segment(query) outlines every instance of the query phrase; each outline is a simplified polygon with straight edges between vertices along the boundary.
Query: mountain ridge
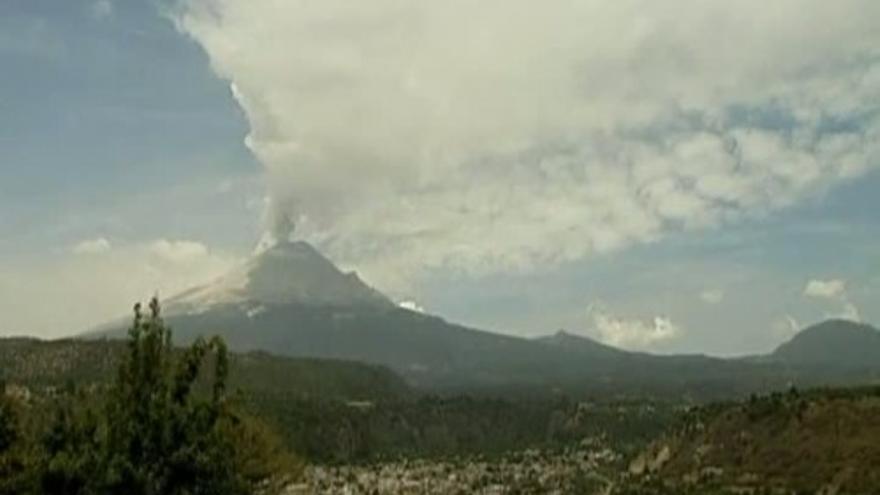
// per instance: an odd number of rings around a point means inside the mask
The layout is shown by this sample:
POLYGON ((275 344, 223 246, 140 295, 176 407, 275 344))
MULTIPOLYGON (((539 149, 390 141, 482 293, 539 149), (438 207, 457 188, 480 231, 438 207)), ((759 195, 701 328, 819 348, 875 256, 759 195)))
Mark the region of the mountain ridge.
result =
MULTIPOLYGON (((875 374, 823 373, 828 366, 801 374, 804 363, 787 361, 771 354, 754 359, 727 359, 698 355, 657 355, 618 349, 586 337, 563 332, 530 339, 485 331, 448 322, 443 318, 402 308, 352 274, 343 273, 313 247, 302 241, 275 243, 215 282, 173 296, 164 303, 166 321, 173 327, 176 339, 185 344, 200 335, 221 335, 233 351, 243 352, 260 350, 291 357, 351 360, 386 366, 403 376, 411 385, 441 391, 468 391, 526 389, 549 394, 551 390, 568 390, 581 395, 591 393, 632 394, 674 393, 711 398, 768 390, 801 380, 822 384, 873 379, 875 374)), ((92 336, 123 336, 128 323, 119 321, 93 332, 92 336)))

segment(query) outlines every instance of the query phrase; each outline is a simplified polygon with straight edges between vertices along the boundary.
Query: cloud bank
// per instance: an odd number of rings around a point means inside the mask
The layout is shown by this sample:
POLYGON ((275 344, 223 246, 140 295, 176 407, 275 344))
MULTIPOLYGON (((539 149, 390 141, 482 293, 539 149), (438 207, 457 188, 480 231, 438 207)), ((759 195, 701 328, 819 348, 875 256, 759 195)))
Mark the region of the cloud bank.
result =
POLYGON ((160 239, 147 242, 109 242, 104 236, 76 244, 71 250, 60 253, 55 257, 41 257, 37 259, 18 259, 0 263, 0 335, 38 335, 44 339, 78 334, 98 324, 126 315, 135 301, 147 299, 155 294, 166 297, 221 275, 240 262, 235 256, 209 249, 197 241, 160 239))
POLYGON ((266 168, 273 222, 289 230, 296 219, 297 235, 314 241, 340 261, 357 265, 385 290, 427 270, 444 269, 475 275, 504 271, 523 271, 654 241, 680 230, 714 228, 788 207, 840 182, 860 176, 877 163, 880 128, 880 3, 870 0, 706 1, 702 2, 509 0, 422 2, 374 1, 181 0, 172 18, 205 49, 217 74, 228 81, 251 126, 245 142, 266 168))

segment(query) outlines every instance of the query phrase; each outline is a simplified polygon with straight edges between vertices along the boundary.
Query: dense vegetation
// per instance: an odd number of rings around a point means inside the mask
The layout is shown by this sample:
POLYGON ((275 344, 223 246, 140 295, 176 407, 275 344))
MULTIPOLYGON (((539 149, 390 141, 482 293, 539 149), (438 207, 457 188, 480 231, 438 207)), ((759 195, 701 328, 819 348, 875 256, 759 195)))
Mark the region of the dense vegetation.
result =
POLYGON ((291 447, 311 460, 324 463, 360 463, 412 457, 447 458, 480 456, 491 457, 523 448, 559 449, 576 444, 586 438, 604 438, 620 452, 642 448, 678 418, 679 409, 674 403, 651 401, 576 402, 561 396, 553 400, 515 400, 461 397, 424 397, 411 401, 361 402, 346 403, 337 401, 287 400, 277 396, 249 396, 245 402, 258 415, 275 425, 291 447))
MULTIPOLYGON (((298 399, 313 397, 358 400, 382 398, 387 399, 400 399, 411 396, 413 392, 401 378, 386 368, 348 361, 302 358, 289 358, 276 356, 260 351, 244 353, 229 353, 228 388, 232 394, 240 390, 258 391, 262 393, 294 396, 298 399)), ((124 340, 91 340, 69 339, 46 341, 29 338, 1 338, 0 343, 0 377, 9 384, 26 387, 33 393, 42 395, 69 384, 82 388, 107 383, 115 376, 115 372, 127 349, 124 340)))
POLYGON ((120 361, 115 379, 110 384, 98 384, 86 389, 71 387, 47 397, 34 398, 13 386, 0 400, 0 494, 97 494, 120 493, 139 495, 197 494, 247 494, 269 491, 289 481, 297 472, 298 463, 289 456, 265 426, 239 410, 227 397, 228 357, 222 339, 198 340, 182 352, 173 351, 170 332, 161 319, 158 302, 154 300, 146 317, 137 305, 126 352, 120 361))
MULTIPOLYGON (((296 452, 312 463, 346 465, 424 458, 450 463, 503 459, 512 452, 534 448, 561 457, 588 438, 629 460, 644 452, 633 464, 635 475, 613 480, 614 493, 731 493, 739 490, 792 492, 839 488, 840 493, 872 493, 880 483, 873 466, 880 465, 880 436, 875 419, 880 411, 880 391, 872 388, 779 392, 738 402, 700 403, 699 398, 738 396, 753 388, 778 388, 780 379, 797 376, 817 382, 858 382, 872 375, 861 366, 855 368, 773 363, 756 367, 748 360, 724 363, 699 356, 664 359, 662 368, 654 367, 651 355, 633 359, 562 334, 541 342, 581 360, 599 354, 629 367, 628 376, 646 377, 637 384, 596 375, 597 386, 545 387, 541 383, 491 389, 502 394, 439 395, 413 390, 388 368, 345 361, 280 357, 261 352, 228 355, 221 340, 194 339, 191 347, 172 349, 170 332, 154 304, 148 316, 138 314, 127 343, 105 340, 44 342, 31 339, 0 339, 0 370, 7 383, 0 404, 0 494, 59 493, 249 493, 269 491, 297 475, 300 466, 286 451, 296 452), (690 389, 693 401, 679 393, 690 389), (702 373, 699 383, 688 377, 702 373)), ((593 480, 604 486, 609 482, 601 476, 593 480)))
POLYGON ((695 409, 685 416, 679 428, 655 443, 652 449, 633 466, 645 475, 633 493, 742 493, 752 491, 759 493, 877 493, 880 488, 880 424, 880 387, 849 389, 819 389, 803 392, 793 389, 786 393, 776 393, 736 403, 715 404, 695 409))
MULTIPOLYGON (((260 352, 230 354, 227 388, 243 409, 270 424, 287 447, 311 461, 325 463, 364 462, 409 456, 448 457, 479 454, 488 455, 530 447, 555 448, 578 442, 585 437, 605 434, 616 441, 638 446, 655 437, 675 416, 675 402, 618 400, 572 400, 557 392, 547 391, 529 397, 527 388, 506 391, 506 399, 472 396, 419 396, 386 368, 343 361, 278 357, 260 352)), ((120 342, 101 340, 67 340, 46 342, 30 339, 1 339, 0 344, 0 369, 12 390, 34 396, 34 400, 57 394, 69 387, 91 389, 113 377, 127 346, 120 342)), ((204 383, 197 389, 207 390, 204 383)))

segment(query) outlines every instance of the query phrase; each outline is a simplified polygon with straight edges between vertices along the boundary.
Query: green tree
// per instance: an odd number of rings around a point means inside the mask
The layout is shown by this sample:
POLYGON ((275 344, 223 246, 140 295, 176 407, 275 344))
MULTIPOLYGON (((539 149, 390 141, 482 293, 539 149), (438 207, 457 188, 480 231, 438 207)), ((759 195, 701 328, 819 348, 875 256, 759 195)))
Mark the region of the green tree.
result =
POLYGON ((297 473, 297 463, 287 454, 265 426, 237 411, 229 401, 226 392, 228 369, 227 350, 221 338, 199 339, 186 349, 177 352, 172 345, 171 332, 162 319, 158 300, 152 299, 147 316, 136 304, 133 324, 129 332, 128 349, 113 385, 104 391, 102 401, 88 394, 66 399, 60 404, 41 442, 44 456, 39 475, 39 492, 47 494, 82 494, 173 495, 273 493, 278 491, 297 473))
POLYGON ((5 384, 0 383, 0 495, 15 495, 26 493, 33 484, 33 464, 32 447, 28 442, 28 430, 23 419, 26 415, 23 413, 24 401, 21 397, 7 394, 5 384))

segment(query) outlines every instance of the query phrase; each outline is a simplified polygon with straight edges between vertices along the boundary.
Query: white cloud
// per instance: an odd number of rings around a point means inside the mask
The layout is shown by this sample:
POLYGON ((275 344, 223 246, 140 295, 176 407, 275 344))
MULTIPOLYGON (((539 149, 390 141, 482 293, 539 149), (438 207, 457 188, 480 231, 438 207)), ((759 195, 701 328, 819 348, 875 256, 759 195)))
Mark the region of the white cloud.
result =
POLYGON ((708 304, 718 304, 722 302, 725 296, 725 292, 720 289, 707 289, 702 291, 699 295, 700 299, 704 302, 708 304))
POLYGON ((870 0, 778 0, 770 10, 763 1, 705 1, 679 8, 648 0, 597 1, 509 0, 422 2, 330 0, 280 3, 275 0, 182 0, 178 23, 205 48, 218 75, 228 79, 251 125, 246 143, 266 167, 273 205, 298 222, 299 235, 320 243, 336 259, 355 266, 386 288, 425 270, 450 269, 471 274, 522 271, 649 242, 683 229, 708 229, 787 207, 823 189, 862 174, 880 157, 880 32, 875 29, 880 3, 870 0))
POLYGON ((207 247, 203 244, 198 242, 185 240, 171 241, 164 239, 160 239, 150 244, 150 250, 152 254, 164 260, 174 263, 186 263, 209 255, 207 247))
POLYGON ((111 243, 105 237, 94 238, 96 239, 83 240, 72 247, 72 252, 79 255, 95 255, 107 253, 112 249, 111 243))
POLYGON ((839 299, 845 297, 846 289, 846 284, 844 280, 837 279, 821 280, 815 279, 809 281, 804 289, 804 295, 811 297, 829 299, 839 299))
POLYGON ((607 344, 627 349, 638 350, 650 349, 658 344, 678 338, 683 334, 682 329, 669 318, 664 316, 656 316, 647 320, 621 317, 611 314, 605 309, 603 304, 599 303, 590 306, 587 313, 592 319, 594 333, 599 340, 607 344))
POLYGON ((850 299, 847 292, 846 281, 839 279, 830 279, 826 280, 814 279, 808 282, 803 292, 804 296, 832 301, 843 306, 839 311, 828 312, 824 315, 828 318, 837 318, 855 321, 861 321, 861 316, 858 308, 850 299))
POLYGON ((416 302, 412 300, 405 300, 398 303, 398 305, 402 308, 412 311, 422 313, 426 312, 424 308, 416 302))
POLYGON ((101 20, 105 19, 113 15, 114 10, 114 6, 111 0, 95 0, 91 5, 91 12, 94 18, 101 20))

